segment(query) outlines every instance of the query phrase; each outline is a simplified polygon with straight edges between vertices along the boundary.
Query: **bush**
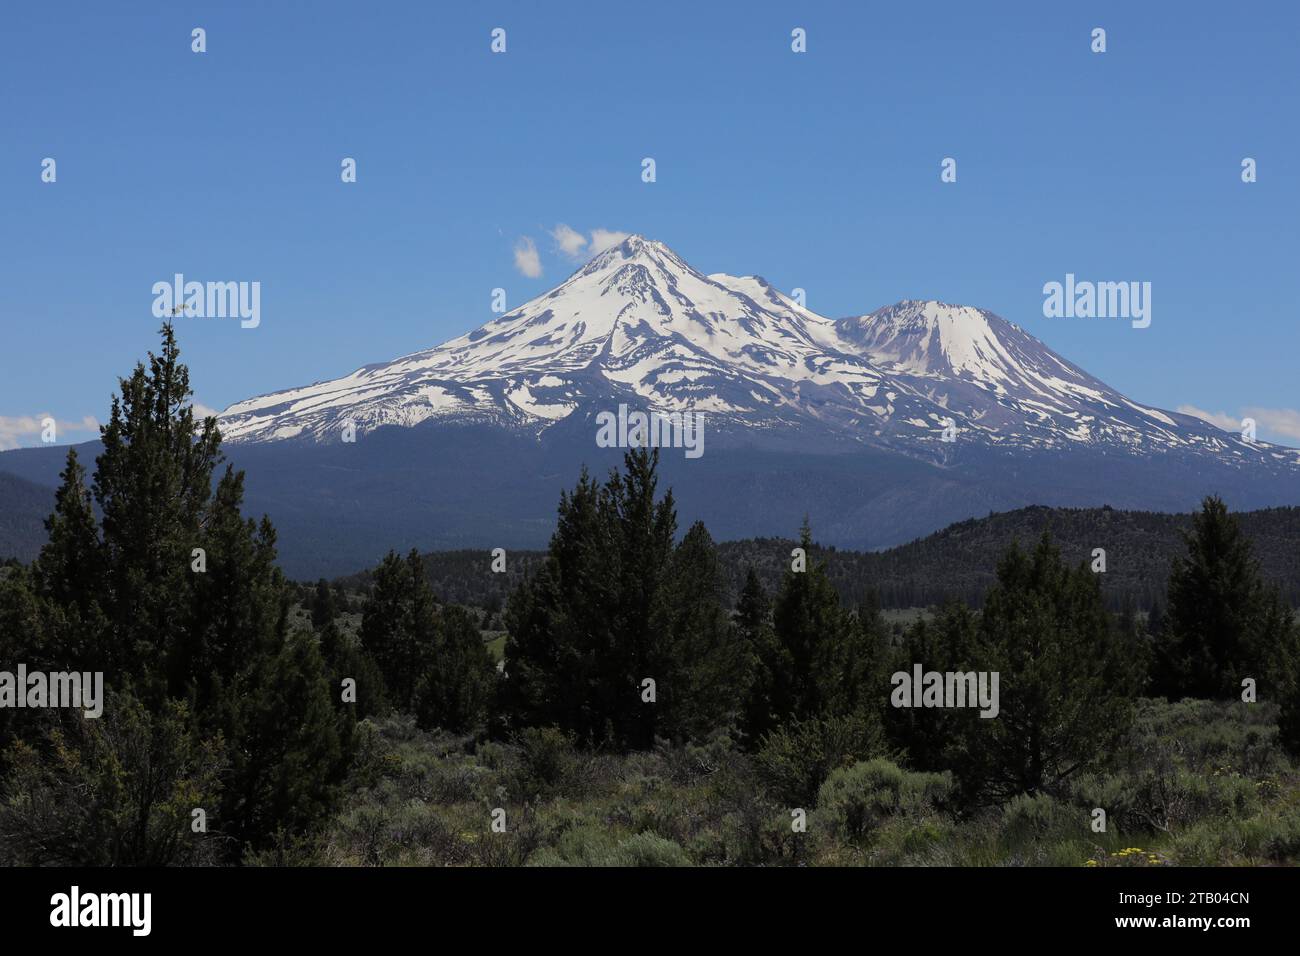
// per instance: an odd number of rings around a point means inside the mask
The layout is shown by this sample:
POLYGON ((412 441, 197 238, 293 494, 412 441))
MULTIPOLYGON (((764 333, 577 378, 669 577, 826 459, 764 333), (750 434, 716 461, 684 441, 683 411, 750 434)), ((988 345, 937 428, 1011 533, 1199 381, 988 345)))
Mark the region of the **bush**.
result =
POLYGON ((1013 798, 1003 807, 1001 821, 1003 838, 1009 846, 1019 846, 1029 843, 1046 843, 1058 840, 1071 840, 1084 838, 1091 833, 1088 815, 1080 809, 1063 803, 1048 794, 1033 795, 1019 795, 1013 798))
POLYGON ((514 740, 519 747, 522 763, 519 782, 525 795, 548 793, 574 772, 576 765, 575 744, 573 735, 554 727, 523 729, 514 740))
POLYGON ((602 864, 610 866, 641 867, 674 867, 689 866, 691 862, 683 848, 674 842, 647 831, 628 838, 621 842, 602 864))
POLYGON ((879 826, 887 817, 904 815, 917 818, 943 804, 953 791, 953 781, 950 774, 906 772, 888 760, 880 758, 833 771, 819 790, 817 804, 820 819, 835 836, 855 842, 879 826))
POLYGON ((834 770, 880 755, 884 749, 883 738, 878 727, 859 717, 814 718, 796 720, 765 735, 756 759, 763 785, 776 799, 791 807, 812 805, 820 787, 834 770))

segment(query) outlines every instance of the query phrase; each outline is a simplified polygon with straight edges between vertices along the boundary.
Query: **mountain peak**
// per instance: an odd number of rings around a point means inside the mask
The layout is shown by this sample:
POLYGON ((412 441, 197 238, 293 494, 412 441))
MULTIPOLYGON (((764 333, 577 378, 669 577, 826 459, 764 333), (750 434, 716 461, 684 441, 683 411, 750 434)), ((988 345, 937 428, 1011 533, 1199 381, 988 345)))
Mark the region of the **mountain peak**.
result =
POLYGON ((1024 330, 987 310, 930 299, 906 299, 864 315, 834 320, 810 311, 757 276, 702 275, 661 242, 632 233, 598 254, 559 285, 456 339, 388 362, 364 366, 345 377, 242 401, 221 414, 222 433, 234 441, 268 441, 289 438, 331 439, 349 421, 362 433, 386 426, 414 426, 430 420, 482 423, 540 433, 563 420, 586 421, 592 412, 627 403, 650 409, 706 413, 714 428, 751 436, 783 435, 798 426, 802 442, 819 433, 833 443, 878 444, 921 459, 947 459, 939 433, 950 419, 962 432, 962 446, 1190 450, 1225 455, 1224 439, 1193 419, 1136 404, 1057 354, 1024 330))
POLYGON ((636 263, 674 270, 689 270, 690 268, 672 249, 662 242, 648 239, 640 234, 630 234, 617 244, 597 254, 580 270, 578 274, 590 274, 613 267, 617 268, 629 263, 636 263))

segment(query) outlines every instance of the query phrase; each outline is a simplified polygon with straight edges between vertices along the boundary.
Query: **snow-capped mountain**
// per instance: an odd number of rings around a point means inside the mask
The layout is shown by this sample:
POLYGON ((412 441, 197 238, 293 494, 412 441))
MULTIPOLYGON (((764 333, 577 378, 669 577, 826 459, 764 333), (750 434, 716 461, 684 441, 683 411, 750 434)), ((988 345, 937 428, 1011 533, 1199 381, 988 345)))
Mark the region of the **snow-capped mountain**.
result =
POLYGON ((345 377, 242 401, 219 417, 224 436, 235 443, 337 439, 349 421, 360 435, 385 426, 414 426, 431 420, 486 424, 540 434, 566 420, 581 420, 623 402, 643 410, 702 412, 711 430, 743 435, 750 442, 796 429, 801 437, 885 449, 932 461, 948 461, 959 447, 1022 449, 1115 449, 1139 454, 1186 452, 1234 461, 1264 457, 1291 465, 1300 460, 1295 451, 1243 440, 1196 418, 1135 403, 1057 354, 1019 327, 985 310, 930 301, 906 301, 839 322, 810 311, 760 278, 699 273, 663 244, 635 235, 594 258, 555 288, 469 333, 434 348, 359 369, 345 377))
MULTIPOLYGON (((387 550, 544 547, 554 526, 555 504, 585 466, 597 474, 620 463, 623 451, 596 442, 602 410, 695 411, 704 416, 704 453, 695 459, 674 448, 660 458, 660 479, 674 491, 683 528, 699 518, 717 540, 793 535, 806 518, 820 542, 855 549, 897 545, 967 518, 1034 504, 1167 511, 1191 511, 1205 494, 1221 494, 1234 510, 1300 504, 1300 453, 1239 436, 1121 395, 1011 323, 979 308, 907 300, 869 314, 834 320, 809 311, 759 278, 699 273, 662 244, 634 237, 597 256, 549 292, 453 341, 334 379, 237 403, 219 417, 229 456, 246 474, 246 509, 273 518, 285 572, 303 578, 343 574, 374 564, 387 550)), ((54 487, 64 460, 54 447, 0 453, 0 471, 54 487)), ((0 514, 15 500, 0 487, 0 514)), ((1112 560, 1139 560, 1115 551, 1112 560)))

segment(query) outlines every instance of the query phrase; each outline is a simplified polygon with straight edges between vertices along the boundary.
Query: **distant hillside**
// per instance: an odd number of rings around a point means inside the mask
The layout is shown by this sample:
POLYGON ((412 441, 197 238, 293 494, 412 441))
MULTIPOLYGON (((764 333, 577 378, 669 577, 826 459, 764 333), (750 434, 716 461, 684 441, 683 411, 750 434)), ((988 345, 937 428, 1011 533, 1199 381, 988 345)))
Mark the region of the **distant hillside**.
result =
MULTIPOLYGON (((911 543, 881 552, 867 553, 829 549, 818 553, 829 561, 829 574, 846 601, 857 602, 874 587, 884 607, 923 607, 955 597, 975 605, 994 578, 997 561, 1014 540, 1029 547, 1047 530, 1070 562, 1090 561, 1093 548, 1105 549, 1107 570, 1101 581, 1109 604, 1118 609, 1127 599, 1144 611, 1163 599, 1171 560, 1184 550, 1182 531, 1190 529, 1191 516, 1110 509, 1067 509, 1036 506, 964 521, 911 543)), ((1277 508, 1237 514, 1267 578, 1279 583, 1291 604, 1300 606, 1300 508, 1277 508)), ((764 539, 723 543, 719 548, 735 591, 743 583, 745 568, 753 564, 768 587, 776 585, 788 563, 793 540, 764 539)))
MULTIPOLYGON (((1093 548, 1105 549, 1107 570, 1101 581, 1109 604, 1118 610, 1127 600, 1142 611, 1163 600, 1170 563, 1184 549, 1181 531, 1190 528, 1191 516, 1097 508, 1071 509, 1036 506, 964 521, 908 544, 877 553, 815 548, 813 558, 828 560, 830 576, 846 602, 857 603, 874 588, 885 608, 923 607, 956 598, 976 605, 992 581, 998 559, 1014 540, 1029 547, 1047 530, 1070 562, 1090 560, 1093 548)), ((487 550, 458 550, 426 554, 429 578, 441 600, 498 610, 518 582, 540 564, 545 552, 517 550, 508 552, 506 573, 492 573, 487 550)), ((1300 507, 1268 509, 1237 514, 1244 531, 1252 541, 1266 577, 1279 583, 1291 604, 1300 606, 1300 507)), ((726 542, 718 545, 732 600, 742 585, 748 566, 754 566, 770 591, 778 587, 796 541, 766 538, 726 542)), ((364 573, 341 580, 346 587, 365 588, 370 575, 364 573)))
POLYGON ((35 558, 47 538, 42 520, 53 510, 55 490, 6 472, 0 472, 0 538, 0 560, 13 557, 25 562, 35 558))

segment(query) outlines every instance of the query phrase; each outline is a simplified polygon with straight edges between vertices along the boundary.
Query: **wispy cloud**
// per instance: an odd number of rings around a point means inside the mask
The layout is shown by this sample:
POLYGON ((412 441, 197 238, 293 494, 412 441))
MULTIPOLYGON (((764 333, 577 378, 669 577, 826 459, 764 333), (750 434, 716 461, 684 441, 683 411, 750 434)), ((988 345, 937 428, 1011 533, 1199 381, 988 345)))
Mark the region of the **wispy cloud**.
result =
POLYGON ((1189 404, 1178 405, 1177 412, 1197 417, 1226 431, 1238 431, 1242 428, 1240 419, 1223 412, 1210 412, 1189 404))
POLYGON ((1231 415, 1225 412, 1210 412, 1188 404, 1178 406, 1177 411, 1198 417, 1227 431, 1240 432, 1243 427, 1243 419, 1250 418, 1254 420, 1258 431, 1293 440, 1300 440, 1300 410, 1292 409, 1273 409, 1255 406, 1244 407, 1241 411, 1241 415, 1231 415))
POLYGON ((541 276, 543 271, 536 245, 532 238, 526 236, 519 239, 514 248, 514 263, 517 270, 526 277, 537 278, 541 276))
MULTIPOLYGON (((8 450, 40 442, 48 420, 53 419, 52 415, 45 413, 32 416, 0 416, 0 450, 8 450)), ((55 420, 55 433, 56 441, 62 442, 65 438, 66 433, 81 434, 85 437, 92 437, 83 433, 98 433, 99 423, 93 416, 85 416, 80 422, 55 420)))
POLYGON ((1244 409, 1245 416, 1254 418, 1259 428, 1291 439, 1300 439, 1300 410, 1290 409, 1273 409, 1257 407, 1248 407, 1244 409))
POLYGON ((582 233, 561 222, 550 233, 561 253, 572 259, 579 258, 587 244, 587 240, 582 233))
POLYGON ((586 235, 564 223, 559 223, 550 233, 559 252, 571 260, 578 260, 596 255, 618 245, 631 234, 625 231, 596 228, 586 235))
POLYGON ((616 246, 629 237, 630 233, 621 231, 598 228, 592 230, 589 251, 593 256, 616 246))

